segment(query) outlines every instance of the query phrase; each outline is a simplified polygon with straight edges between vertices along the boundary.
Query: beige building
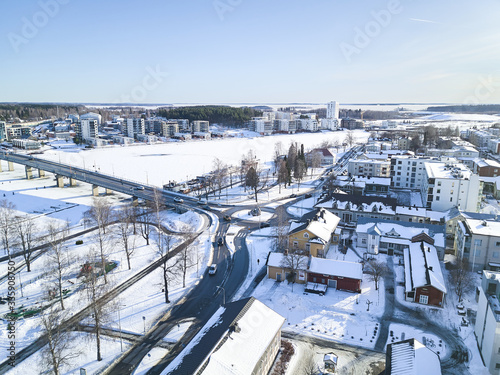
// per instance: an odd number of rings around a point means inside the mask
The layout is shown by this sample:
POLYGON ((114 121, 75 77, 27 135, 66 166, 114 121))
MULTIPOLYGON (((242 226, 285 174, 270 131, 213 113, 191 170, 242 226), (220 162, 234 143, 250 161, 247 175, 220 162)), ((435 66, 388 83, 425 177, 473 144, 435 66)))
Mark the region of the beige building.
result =
POLYGON ((310 255, 314 257, 319 257, 324 258, 329 248, 330 244, 338 244, 340 237, 340 233, 336 231, 340 218, 323 208, 319 208, 303 216, 300 221, 291 223, 288 235, 288 243, 289 249, 299 250, 303 251, 304 255, 310 255))

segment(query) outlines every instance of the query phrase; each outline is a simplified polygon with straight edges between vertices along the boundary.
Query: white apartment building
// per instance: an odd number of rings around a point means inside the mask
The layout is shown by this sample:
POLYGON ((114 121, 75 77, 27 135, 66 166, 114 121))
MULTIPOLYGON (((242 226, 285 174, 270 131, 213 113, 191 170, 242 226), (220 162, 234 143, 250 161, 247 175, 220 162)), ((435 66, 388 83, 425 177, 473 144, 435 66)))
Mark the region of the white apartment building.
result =
POLYGON ((180 129, 179 130, 179 125, 177 122, 171 121, 167 121, 169 122, 164 122, 162 125, 162 129, 160 133, 162 136, 167 137, 171 137, 178 133, 180 129))
POLYGON ((358 159, 354 159, 349 161, 348 166, 348 172, 351 176, 384 177, 390 177, 391 166, 390 161, 386 160, 359 159, 358 159))
POLYGON ((391 158, 390 175, 392 180, 391 183, 391 187, 398 189, 398 188, 413 189, 420 190, 421 187, 425 178, 425 162, 431 162, 431 160, 427 158, 420 158, 408 156, 394 156, 391 158))
POLYGON ((425 163, 425 173, 421 190, 422 201, 425 207, 437 211, 446 211, 453 207, 457 207, 464 211, 475 212, 479 211, 482 193, 483 184, 478 175, 474 174, 466 167, 462 164, 447 164, 443 162, 439 162, 431 163, 425 163))
POLYGON ((500 374, 500 303, 499 299, 500 293, 500 273, 484 270, 482 277, 481 285, 478 289, 479 294, 476 298, 478 303, 476 321, 474 332, 483 361, 491 374, 500 374))
POLYGON ((314 132, 318 131, 319 127, 318 122, 316 119, 310 118, 306 118, 308 119, 298 119, 297 122, 299 129, 306 131, 314 132))
POLYGON ((289 120, 287 119, 277 119, 273 120, 273 128, 275 131, 284 132, 289 132, 289 120))
POLYGON ((193 121, 191 125, 191 131, 192 133, 199 132, 209 132, 209 121, 195 120, 197 121, 193 121))
POLYGON ((474 271, 486 269, 498 271, 500 268, 500 222, 493 220, 483 220, 467 218, 458 219, 455 234, 455 240, 454 245, 455 255, 459 257, 468 259, 471 267, 474 271))
POLYGON ((320 120, 320 125, 321 129, 332 130, 338 130, 340 122, 339 119, 331 118, 325 118, 320 120))
POLYGON ((330 101, 332 102, 327 103, 327 113, 326 115, 327 119, 339 119, 339 103, 335 101, 330 101))
POLYGON ((96 137, 98 133, 98 122, 96 119, 90 118, 86 118, 88 119, 82 119, 80 120, 80 124, 78 128, 76 133, 78 137, 82 140, 88 140, 96 137))
POLYGON ((80 120, 84 120, 91 119, 97 120, 99 126, 101 124, 102 120, 102 116, 99 114, 91 112, 84 114, 80 116, 80 120))
POLYGON ((137 135, 145 134, 145 123, 143 118, 129 118, 126 120, 127 132, 127 136, 130 137, 134 137, 137 135))

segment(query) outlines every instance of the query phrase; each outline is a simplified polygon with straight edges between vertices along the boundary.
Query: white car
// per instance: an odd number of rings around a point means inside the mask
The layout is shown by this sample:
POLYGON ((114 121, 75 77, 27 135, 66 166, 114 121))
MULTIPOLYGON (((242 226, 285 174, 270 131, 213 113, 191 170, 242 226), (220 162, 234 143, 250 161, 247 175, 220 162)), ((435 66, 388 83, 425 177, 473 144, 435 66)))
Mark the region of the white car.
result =
POLYGON ((175 200, 174 201, 177 203, 184 203, 184 200, 181 198, 177 197, 173 199, 175 200))
POLYGON ((209 266, 208 273, 210 275, 215 275, 217 270, 217 265, 215 264, 211 264, 213 265, 209 266))

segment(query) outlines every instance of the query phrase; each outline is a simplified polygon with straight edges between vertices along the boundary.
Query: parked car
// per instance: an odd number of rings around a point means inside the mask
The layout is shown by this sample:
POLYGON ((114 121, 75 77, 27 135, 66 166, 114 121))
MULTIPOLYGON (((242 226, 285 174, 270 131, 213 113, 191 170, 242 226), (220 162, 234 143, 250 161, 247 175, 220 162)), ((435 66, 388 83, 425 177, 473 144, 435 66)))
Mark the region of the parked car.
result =
POLYGON ((210 275, 215 275, 217 271, 217 265, 215 264, 211 264, 213 265, 209 266, 208 273, 210 275))
POLYGON ((292 194, 288 197, 291 198, 295 198, 298 196, 296 194, 292 194))
POLYGON ((225 221, 231 221, 231 216, 227 215, 224 215, 223 218, 225 221))
POLYGON ((311 193, 307 193, 306 195, 305 193, 305 198, 311 198, 312 196, 312 194, 311 193))
POLYGON ((222 246, 223 244, 223 239, 224 238, 220 237, 218 238, 218 242, 217 242, 219 246, 222 246))
POLYGON ((179 203, 184 203, 184 200, 182 198, 176 197, 175 199, 174 197, 174 202, 179 203))
POLYGON ((261 223, 260 224, 260 228, 263 228, 270 227, 270 223, 268 222, 263 222, 261 223))

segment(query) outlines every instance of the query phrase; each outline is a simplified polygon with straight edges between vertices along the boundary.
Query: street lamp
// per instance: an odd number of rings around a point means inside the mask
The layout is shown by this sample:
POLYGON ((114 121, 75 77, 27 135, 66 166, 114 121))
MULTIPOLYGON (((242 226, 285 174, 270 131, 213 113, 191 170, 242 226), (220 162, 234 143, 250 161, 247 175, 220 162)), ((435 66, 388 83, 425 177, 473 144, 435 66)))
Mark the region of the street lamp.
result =
POLYGON ((145 324, 146 317, 145 316, 141 317, 143 318, 144 326, 144 336, 145 334, 146 327, 145 324))
POLYGON ((118 312, 119 324, 120 340, 120 344, 121 352, 123 352, 122 334, 121 323, 120 312, 120 308, 122 307, 126 307, 126 305, 120 305, 122 304, 118 305, 118 312))
POLYGON ((222 289, 223 293, 223 305, 225 305, 225 290, 224 288, 220 286, 216 286, 217 290, 222 289))

